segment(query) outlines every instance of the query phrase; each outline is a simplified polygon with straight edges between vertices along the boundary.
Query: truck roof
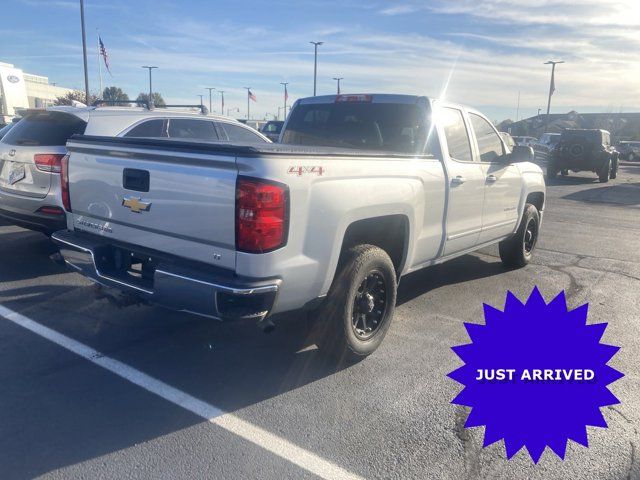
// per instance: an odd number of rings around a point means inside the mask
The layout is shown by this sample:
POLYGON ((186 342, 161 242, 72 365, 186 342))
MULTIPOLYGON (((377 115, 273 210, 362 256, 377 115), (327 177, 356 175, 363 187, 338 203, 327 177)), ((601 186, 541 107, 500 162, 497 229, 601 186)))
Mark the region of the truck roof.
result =
POLYGON ((339 101, 363 101, 374 103, 389 103, 412 104, 423 103, 428 104, 430 100, 426 96, 395 94, 371 93, 359 93, 355 94, 323 95, 299 99, 296 103, 303 104, 316 104, 333 103, 339 101))

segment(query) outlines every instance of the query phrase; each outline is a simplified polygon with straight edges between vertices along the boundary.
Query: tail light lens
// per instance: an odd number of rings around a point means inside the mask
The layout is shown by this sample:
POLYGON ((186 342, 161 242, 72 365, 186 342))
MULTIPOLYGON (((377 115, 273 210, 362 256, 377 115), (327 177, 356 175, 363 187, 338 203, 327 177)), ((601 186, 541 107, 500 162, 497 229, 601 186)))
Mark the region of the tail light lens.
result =
POLYGON ((34 159, 35 165, 37 169, 44 172, 55 173, 61 173, 61 161, 64 156, 63 154, 35 154, 34 159))
POLYGON ((286 185, 261 180, 238 177, 236 189, 236 250, 251 253, 263 253, 277 249, 286 244, 288 227, 288 189, 286 185))
POLYGON ((63 205, 66 211, 70 212, 72 211, 71 206, 69 188, 69 154, 62 156, 61 163, 60 175, 61 181, 61 193, 63 205))

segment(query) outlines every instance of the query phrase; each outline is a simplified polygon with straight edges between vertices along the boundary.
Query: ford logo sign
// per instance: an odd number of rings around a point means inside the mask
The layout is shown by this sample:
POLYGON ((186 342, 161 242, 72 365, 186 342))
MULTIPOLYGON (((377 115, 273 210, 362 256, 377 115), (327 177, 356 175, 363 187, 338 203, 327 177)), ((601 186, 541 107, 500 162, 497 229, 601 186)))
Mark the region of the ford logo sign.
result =
POLYGON ((7 75, 7 80, 12 83, 18 83, 20 81, 19 77, 18 77, 14 75, 9 75, 8 77, 7 75))

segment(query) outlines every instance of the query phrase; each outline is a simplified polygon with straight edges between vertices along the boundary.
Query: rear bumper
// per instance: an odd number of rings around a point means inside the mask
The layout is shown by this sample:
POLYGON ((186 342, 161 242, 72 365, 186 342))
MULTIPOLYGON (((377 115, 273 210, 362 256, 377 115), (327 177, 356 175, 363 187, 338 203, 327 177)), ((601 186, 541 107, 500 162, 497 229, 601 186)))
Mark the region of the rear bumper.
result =
POLYGON ((588 158, 564 156, 553 154, 551 159, 558 169, 567 169, 575 171, 600 171, 606 163, 606 162, 609 157, 604 158, 602 157, 588 158))
POLYGON ((58 246, 61 254, 67 264, 85 276, 104 286, 114 288, 147 301, 170 309, 192 313, 222 320, 253 319, 260 321, 267 317, 272 309, 281 283, 281 279, 252 279, 239 277, 230 272, 204 265, 199 266, 177 257, 170 257, 146 251, 142 252, 134 246, 126 246, 137 254, 153 257, 154 262, 153 279, 142 282, 124 272, 117 272, 104 267, 101 263, 115 246, 96 236, 63 230, 53 234, 52 239, 58 246))
POLYGON ((67 224, 66 219, 66 215, 62 214, 58 215, 33 213, 31 214, 20 213, 4 208, 0 207, 0 216, 15 225, 32 230, 38 231, 49 235, 59 230, 66 228, 67 224))

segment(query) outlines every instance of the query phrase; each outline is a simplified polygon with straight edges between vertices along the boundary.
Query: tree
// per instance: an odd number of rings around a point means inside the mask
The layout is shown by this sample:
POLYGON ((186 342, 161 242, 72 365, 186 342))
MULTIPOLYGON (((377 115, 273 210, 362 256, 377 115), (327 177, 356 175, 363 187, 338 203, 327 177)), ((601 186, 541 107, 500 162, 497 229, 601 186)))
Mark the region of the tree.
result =
MULTIPOLYGON (((81 91, 70 91, 64 95, 57 97, 54 101, 54 106, 68 106, 73 105, 73 102, 79 102, 84 104, 86 101, 85 92, 81 91)), ((90 105, 97 100, 96 96, 90 93, 89 98, 89 103, 90 105)))
MULTIPOLYGON (((153 96, 153 105, 157 107, 165 107, 166 103, 160 93, 154 91, 153 96)), ((136 99, 138 101, 143 101, 148 102, 149 98, 149 97, 148 93, 140 93, 136 99)))
POLYGON ((102 99, 105 103, 105 105, 127 105, 119 102, 121 102, 130 100, 127 94, 118 87, 112 86, 104 89, 102 99))

